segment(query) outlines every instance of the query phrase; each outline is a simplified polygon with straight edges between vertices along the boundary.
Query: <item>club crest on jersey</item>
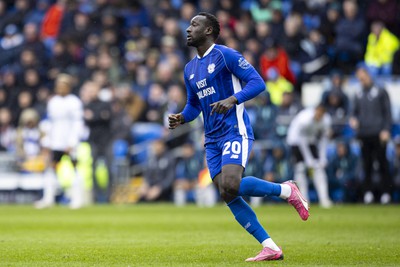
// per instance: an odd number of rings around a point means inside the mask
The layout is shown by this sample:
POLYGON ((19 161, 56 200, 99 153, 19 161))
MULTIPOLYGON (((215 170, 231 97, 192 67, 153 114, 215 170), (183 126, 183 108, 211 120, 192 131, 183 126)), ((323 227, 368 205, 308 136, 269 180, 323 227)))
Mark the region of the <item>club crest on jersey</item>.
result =
POLYGON ((239 66, 240 67, 243 69, 247 69, 250 68, 251 65, 249 63, 245 58, 242 57, 238 60, 239 66))
POLYGON ((209 64, 207 70, 208 68, 208 73, 210 74, 214 72, 215 70, 215 65, 216 64, 213 63, 209 64))

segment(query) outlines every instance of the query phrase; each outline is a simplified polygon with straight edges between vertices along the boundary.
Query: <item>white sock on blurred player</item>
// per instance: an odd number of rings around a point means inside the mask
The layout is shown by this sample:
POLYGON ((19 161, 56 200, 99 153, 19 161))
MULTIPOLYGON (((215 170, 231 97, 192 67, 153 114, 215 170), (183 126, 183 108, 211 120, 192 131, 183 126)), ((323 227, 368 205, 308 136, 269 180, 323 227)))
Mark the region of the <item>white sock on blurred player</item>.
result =
POLYGON ((177 206, 184 206, 186 203, 186 191, 182 188, 176 188, 174 191, 174 204, 177 206))
POLYGON ((55 199, 57 191, 58 183, 55 171, 51 168, 49 168, 44 172, 43 177, 43 197, 39 201, 35 202, 35 207, 39 209, 46 208, 53 206, 55 202, 55 199))
POLYGON ((296 182, 300 191, 307 201, 309 201, 308 192, 308 181, 305 173, 306 171, 305 164, 303 163, 296 163, 295 166, 294 179, 296 182))
POLYGON ((70 208, 75 209, 81 208, 83 205, 84 191, 84 187, 83 180, 81 176, 77 170, 75 168, 75 175, 74 179, 72 183, 71 190, 71 197, 70 208))
POLYGON ((329 197, 328 190, 327 178, 326 173, 324 169, 319 167, 314 169, 314 178, 313 180, 315 189, 316 189, 318 195, 319 203, 321 207, 328 208, 332 206, 332 203, 329 197))

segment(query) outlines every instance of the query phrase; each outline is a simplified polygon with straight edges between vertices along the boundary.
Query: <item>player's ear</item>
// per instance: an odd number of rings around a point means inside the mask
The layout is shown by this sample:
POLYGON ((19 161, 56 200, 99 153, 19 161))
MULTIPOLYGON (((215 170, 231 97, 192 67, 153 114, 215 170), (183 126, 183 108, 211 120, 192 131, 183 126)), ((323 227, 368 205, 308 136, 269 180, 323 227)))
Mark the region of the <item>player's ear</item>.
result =
POLYGON ((210 26, 206 28, 206 35, 212 35, 213 32, 213 28, 210 26))

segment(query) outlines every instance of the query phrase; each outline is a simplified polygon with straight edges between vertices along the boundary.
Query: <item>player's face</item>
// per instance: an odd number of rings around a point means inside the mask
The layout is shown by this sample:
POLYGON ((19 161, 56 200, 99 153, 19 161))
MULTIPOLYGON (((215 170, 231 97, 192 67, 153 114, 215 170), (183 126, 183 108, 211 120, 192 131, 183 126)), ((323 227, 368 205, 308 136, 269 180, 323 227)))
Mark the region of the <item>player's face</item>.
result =
POLYGON ((361 84, 364 88, 370 88, 368 87, 372 84, 372 80, 370 76, 367 71, 361 68, 357 70, 356 75, 359 80, 361 84))
POLYGON ((70 85, 67 83, 63 81, 58 81, 56 82, 55 91, 56 93, 62 96, 68 95, 70 93, 71 89, 70 85))
POLYGON ((315 111, 315 115, 314 117, 315 121, 321 121, 321 120, 323 117, 325 113, 325 109, 320 107, 318 107, 318 109, 317 107, 315 111))
POLYGON ((207 31, 206 21, 206 17, 202 16, 195 16, 191 21, 191 22, 190 26, 186 29, 187 35, 187 45, 190 46, 197 47, 204 43, 207 37, 206 33, 207 31))

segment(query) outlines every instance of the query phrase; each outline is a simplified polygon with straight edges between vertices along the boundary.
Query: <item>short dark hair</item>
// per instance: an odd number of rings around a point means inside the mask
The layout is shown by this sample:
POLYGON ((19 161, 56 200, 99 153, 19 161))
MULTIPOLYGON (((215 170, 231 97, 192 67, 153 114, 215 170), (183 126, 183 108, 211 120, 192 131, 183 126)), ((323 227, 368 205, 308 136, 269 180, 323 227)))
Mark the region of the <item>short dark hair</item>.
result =
POLYGON ((215 41, 219 36, 220 30, 220 25, 218 19, 213 15, 209 13, 205 12, 201 12, 197 14, 201 16, 205 16, 208 22, 208 25, 206 26, 211 26, 213 29, 213 35, 215 41))

